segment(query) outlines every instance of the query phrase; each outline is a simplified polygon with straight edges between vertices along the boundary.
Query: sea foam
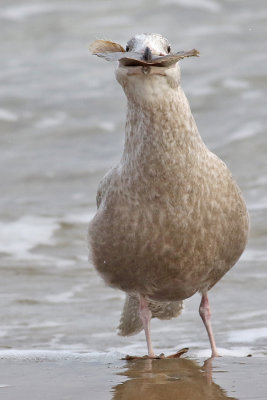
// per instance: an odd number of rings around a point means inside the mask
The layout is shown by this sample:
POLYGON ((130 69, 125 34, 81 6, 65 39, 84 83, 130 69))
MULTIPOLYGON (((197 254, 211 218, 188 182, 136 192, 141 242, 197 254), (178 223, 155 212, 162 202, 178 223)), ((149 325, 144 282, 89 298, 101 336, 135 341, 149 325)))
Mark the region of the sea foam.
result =
POLYGON ((52 218, 38 216, 25 216, 15 221, 5 222, 0 222, 0 252, 9 254, 16 258, 29 258, 30 254, 30 251, 39 245, 49 245, 53 244, 53 235, 56 230, 59 229, 59 224, 52 218))
POLYGON ((229 341, 233 343, 252 343, 259 339, 267 337, 267 327, 257 327, 259 328, 245 329, 232 331, 229 336, 229 341))
POLYGON ((0 109, 0 120, 12 122, 17 121, 18 117, 17 115, 10 111, 5 109, 0 109))

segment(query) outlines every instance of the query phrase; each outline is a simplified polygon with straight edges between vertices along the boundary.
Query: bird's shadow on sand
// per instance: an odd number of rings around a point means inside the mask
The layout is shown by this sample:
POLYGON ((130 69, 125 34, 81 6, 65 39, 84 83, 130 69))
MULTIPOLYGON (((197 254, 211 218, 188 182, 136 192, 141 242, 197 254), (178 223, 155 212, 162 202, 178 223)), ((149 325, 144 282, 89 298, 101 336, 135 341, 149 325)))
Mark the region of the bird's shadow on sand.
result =
POLYGON ((206 360, 201 367, 195 360, 185 359, 170 359, 154 360, 149 359, 145 360, 136 360, 126 361, 125 370, 119 374, 126 377, 127 380, 113 387, 113 400, 209 400, 236 400, 235 398, 227 396, 226 392, 218 385, 213 382, 212 375, 212 359, 206 360))

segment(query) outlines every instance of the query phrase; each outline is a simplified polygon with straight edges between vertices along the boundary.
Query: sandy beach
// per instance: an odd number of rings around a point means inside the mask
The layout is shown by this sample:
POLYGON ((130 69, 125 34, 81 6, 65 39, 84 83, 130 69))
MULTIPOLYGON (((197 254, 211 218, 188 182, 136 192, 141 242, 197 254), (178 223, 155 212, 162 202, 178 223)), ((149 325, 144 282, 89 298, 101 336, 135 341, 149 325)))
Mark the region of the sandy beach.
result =
POLYGON ((217 400, 227 399, 250 400, 265 400, 267 396, 267 366, 266 359, 262 357, 223 357, 212 360, 185 358, 169 360, 143 360, 125 361, 108 356, 98 361, 91 355, 87 354, 71 356, 66 353, 48 352, 24 352, 15 354, 7 351, 0 361, 0 397, 6 400, 28 399, 43 400, 69 400, 73 399, 86 400, 96 399, 101 400, 217 400))

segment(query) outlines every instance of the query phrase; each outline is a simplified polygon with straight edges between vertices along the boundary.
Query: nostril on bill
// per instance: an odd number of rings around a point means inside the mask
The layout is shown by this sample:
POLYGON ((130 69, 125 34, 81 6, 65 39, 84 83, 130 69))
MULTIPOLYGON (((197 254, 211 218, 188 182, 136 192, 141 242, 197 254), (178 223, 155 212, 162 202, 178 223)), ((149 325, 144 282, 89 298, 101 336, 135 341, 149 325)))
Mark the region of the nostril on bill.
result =
POLYGON ((144 54, 143 59, 147 61, 151 61, 152 59, 152 55, 151 51, 149 47, 146 47, 144 54))

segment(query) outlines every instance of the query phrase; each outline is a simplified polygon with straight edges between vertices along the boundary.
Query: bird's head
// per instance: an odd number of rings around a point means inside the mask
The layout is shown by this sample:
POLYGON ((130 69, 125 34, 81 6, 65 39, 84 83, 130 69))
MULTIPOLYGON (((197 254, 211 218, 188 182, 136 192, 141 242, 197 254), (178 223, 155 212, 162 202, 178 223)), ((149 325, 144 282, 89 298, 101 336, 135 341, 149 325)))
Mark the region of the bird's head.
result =
POLYGON ((180 83, 180 69, 177 61, 186 57, 198 56, 198 51, 194 49, 189 51, 172 52, 171 46, 168 40, 159 34, 137 34, 127 42, 125 48, 119 44, 109 41, 101 40, 97 40, 91 44, 90 49, 92 53, 109 61, 118 61, 118 65, 116 71, 116 78, 123 88, 127 96, 136 97, 140 98, 143 95, 154 98, 159 95, 164 96, 165 90, 176 89, 180 83))

